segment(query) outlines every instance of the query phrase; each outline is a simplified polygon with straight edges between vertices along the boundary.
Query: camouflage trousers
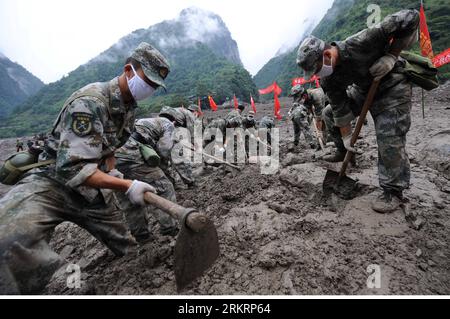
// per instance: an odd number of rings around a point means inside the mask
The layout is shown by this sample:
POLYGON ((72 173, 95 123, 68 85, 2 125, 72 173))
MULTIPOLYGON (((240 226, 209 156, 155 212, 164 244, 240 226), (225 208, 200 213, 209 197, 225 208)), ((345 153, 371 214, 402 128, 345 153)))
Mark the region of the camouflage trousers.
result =
MULTIPOLYGON (((372 115, 375 124, 375 128, 378 147, 378 167, 379 183, 382 188, 388 191, 395 192, 401 192, 405 189, 409 188, 410 182, 410 164, 408 156, 406 152, 406 135, 410 128, 411 122, 411 102, 391 107, 372 115)), ((334 121, 330 105, 325 108, 323 112, 328 134, 332 137, 338 149, 345 150, 339 129, 334 126, 334 121)))
POLYGON ((294 142, 298 144, 302 131, 305 138, 306 142, 310 144, 314 143, 314 140, 311 131, 310 125, 306 119, 304 119, 297 117, 292 118, 292 120, 294 128, 294 142))
POLYGON ((96 203, 89 203, 81 197, 57 182, 44 176, 33 174, 24 179, 0 199, 0 294, 19 293, 37 293, 43 289, 50 279, 52 275, 63 263, 62 259, 50 248, 48 243, 57 225, 66 221, 72 222, 85 229, 117 255, 121 256, 135 249, 137 244, 131 234, 117 205, 116 201, 112 200, 106 205, 101 195, 96 203))
MULTIPOLYGON (((146 239, 150 236, 149 225, 149 221, 151 214, 157 219, 160 225, 160 229, 161 233, 169 232, 176 227, 176 221, 167 213, 151 205, 141 207, 133 205, 123 193, 117 193, 119 204, 124 213, 132 234, 138 240, 146 239)), ((130 179, 136 179, 147 183, 155 187, 159 196, 171 201, 176 202, 176 196, 174 186, 164 173, 160 167, 151 167, 146 164, 122 165, 118 161, 117 168, 123 173, 125 178, 130 179)))

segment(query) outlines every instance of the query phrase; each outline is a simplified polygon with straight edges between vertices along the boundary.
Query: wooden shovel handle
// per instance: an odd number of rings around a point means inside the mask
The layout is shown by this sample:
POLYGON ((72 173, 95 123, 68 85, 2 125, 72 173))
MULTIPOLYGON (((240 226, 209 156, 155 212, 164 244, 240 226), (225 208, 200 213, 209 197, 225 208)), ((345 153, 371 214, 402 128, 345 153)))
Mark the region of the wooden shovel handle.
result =
MULTIPOLYGON (((379 80, 373 80, 366 98, 361 112, 357 121, 357 123, 352 135, 351 142, 351 146, 353 147, 357 140, 364 122, 366 118, 368 111, 372 104, 380 82, 379 80)), ((340 177, 344 176, 347 168, 350 161, 354 155, 351 151, 347 151, 339 175, 340 177)))
POLYGON ((144 196, 146 203, 153 205, 162 210, 166 212, 174 218, 181 222, 185 219, 186 226, 195 232, 199 232, 205 227, 207 222, 207 218, 204 214, 197 212, 193 209, 189 209, 170 201, 155 194, 150 192, 146 192, 144 196))

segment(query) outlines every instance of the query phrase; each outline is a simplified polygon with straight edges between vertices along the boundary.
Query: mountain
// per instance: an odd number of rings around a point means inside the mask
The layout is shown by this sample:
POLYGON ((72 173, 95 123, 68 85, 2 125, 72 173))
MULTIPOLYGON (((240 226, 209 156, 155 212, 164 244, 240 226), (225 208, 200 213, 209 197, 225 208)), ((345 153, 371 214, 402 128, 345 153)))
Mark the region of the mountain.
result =
MULTIPOLYGON (((398 0, 394 1, 386 0, 335 0, 332 6, 312 32, 312 34, 327 41, 338 40, 342 40, 351 35, 367 27, 366 24, 367 19, 371 13, 366 12, 369 4, 376 4, 380 6, 382 18, 387 15, 406 8, 414 8, 418 10, 420 7, 420 1, 412 0, 398 0)), ((289 92, 291 80, 296 77, 303 75, 295 62, 297 47, 288 52, 273 58, 255 75, 254 80, 256 85, 261 88, 266 86, 276 80, 283 89, 283 95, 289 92)), ((448 48, 450 41, 450 36, 448 32, 448 27, 450 24, 450 7, 447 0, 426 0, 424 6, 433 47, 434 53, 436 54, 448 48)), ((442 81, 450 78, 450 66, 447 65, 439 69, 439 76, 442 81)), ((416 44, 414 51, 419 52, 419 48, 416 44)))
POLYGON ((156 111, 164 105, 178 106, 189 103, 186 97, 192 97, 195 101, 197 96, 202 96, 213 94, 217 103, 221 103, 234 94, 240 99, 247 101, 251 95, 258 97, 257 90, 250 75, 242 66, 237 45, 220 16, 208 11, 193 7, 182 11, 176 19, 161 22, 146 29, 139 29, 122 38, 108 49, 85 64, 79 67, 60 80, 46 86, 35 95, 22 104, 6 123, 0 126, 0 136, 18 136, 48 130, 62 105, 67 97, 76 90, 91 82, 106 81, 122 73, 124 63, 129 54, 140 42, 145 41, 152 44, 167 57, 171 65, 171 71, 167 79, 167 93, 160 89, 155 97, 143 102, 139 111, 141 115, 156 111))
POLYGON ((29 97, 33 95, 44 86, 44 83, 39 79, 33 75, 20 65, 11 61, 4 55, 0 52, 0 119, 3 119, 11 113, 16 106, 23 102, 29 97))

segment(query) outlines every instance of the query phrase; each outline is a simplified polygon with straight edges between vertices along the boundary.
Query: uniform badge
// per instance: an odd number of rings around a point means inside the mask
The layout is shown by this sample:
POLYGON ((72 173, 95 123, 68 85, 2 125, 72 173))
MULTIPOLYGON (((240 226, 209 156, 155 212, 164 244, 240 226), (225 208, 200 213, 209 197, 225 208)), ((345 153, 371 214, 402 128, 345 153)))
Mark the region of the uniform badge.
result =
POLYGON ((72 114, 72 127, 71 125, 72 130, 76 135, 81 137, 89 135, 91 133, 93 126, 93 115, 88 113, 78 112, 76 112, 72 114))

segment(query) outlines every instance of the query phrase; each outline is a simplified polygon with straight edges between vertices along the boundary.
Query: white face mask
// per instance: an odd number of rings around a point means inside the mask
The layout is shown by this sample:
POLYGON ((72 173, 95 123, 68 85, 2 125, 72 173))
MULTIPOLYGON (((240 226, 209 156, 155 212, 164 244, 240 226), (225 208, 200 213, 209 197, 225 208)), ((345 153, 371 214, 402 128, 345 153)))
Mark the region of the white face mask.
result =
POLYGON ((147 83, 138 75, 133 66, 133 65, 130 64, 134 73, 134 76, 130 79, 127 78, 127 81, 129 89, 133 97, 136 101, 140 101, 145 99, 153 95, 155 91, 155 90, 152 86, 147 83))
POLYGON ((321 70, 317 73, 315 74, 321 78, 324 78, 331 75, 333 72, 332 61, 333 63, 332 57, 331 59, 331 63, 330 65, 326 65, 325 62, 325 56, 323 56, 323 62, 321 70))

